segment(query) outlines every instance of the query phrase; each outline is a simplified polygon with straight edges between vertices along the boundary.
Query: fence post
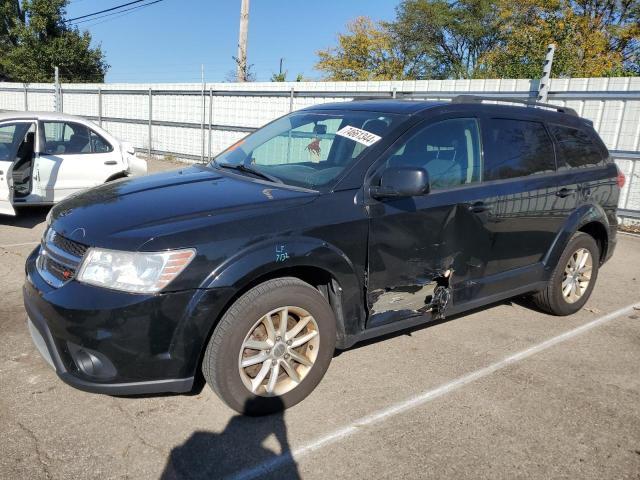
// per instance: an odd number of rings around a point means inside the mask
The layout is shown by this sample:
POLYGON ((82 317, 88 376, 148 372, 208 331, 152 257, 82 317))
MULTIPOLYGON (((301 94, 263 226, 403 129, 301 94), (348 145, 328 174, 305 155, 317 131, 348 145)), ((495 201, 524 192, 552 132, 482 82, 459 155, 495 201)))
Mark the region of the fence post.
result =
POLYGON ((102 87, 98 88, 98 118, 99 126, 102 127, 102 87))
POLYGON ((213 90, 211 87, 209 90, 209 107, 208 130, 208 161, 210 162, 212 159, 212 154, 211 150, 212 146, 212 118, 213 104, 213 90))
POLYGON ((291 87, 290 93, 289 112, 291 112, 293 111, 294 93, 294 87, 291 87))
POLYGON ((542 76, 540 80, 539 89, 537 99, 537 101, 541 102, 546 103, 549 90, 551 71, 555 49, 555 44, 550 44, 547 46, 547 50, 543 66, 542 76))
POLYGON ((54 110, 57 112, 63 112, 62 97, 62 93, 61 86, 59 78, 59 69, 56 65, 54 68, 54 110))
POLYGON ((201 96, 202 104, 201 127, 201 162, 204 163, 205 149, 205 122, 206 110, 205 89, 205 85, 204 81, 202 85, 201 96))
POLYGON ((23 84, 24 94, 24 110, 27 111, 28 111, 28 95, 27 84, 25 83, 23 84))
POLYGON ((148 157, 151 158, 152 146, 152 91, 151 87, 149 88, 148 99, 149 102, 148 109, 148 157))

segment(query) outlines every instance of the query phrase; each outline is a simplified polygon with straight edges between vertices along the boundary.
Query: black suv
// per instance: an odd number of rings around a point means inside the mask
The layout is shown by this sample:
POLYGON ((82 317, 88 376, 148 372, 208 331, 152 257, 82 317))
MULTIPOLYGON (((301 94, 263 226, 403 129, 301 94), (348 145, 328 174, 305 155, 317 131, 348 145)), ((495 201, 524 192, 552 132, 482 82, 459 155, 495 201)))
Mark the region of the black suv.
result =
POLYGON ((69 198, 52 209, 42 243, 27 259, 24 301, 34 342, 64 382, 84 390, 115 395, 190 391, 201 372, 208 383, 231 408, 250 414, 263 414, 298 403, 312 391, 326 372, 335 350, 348 348, 356 342, 420 324, 514 296, 530 294, 541 309, 560 316, 579 311, 593 290, 599 266, 612 255, 616 240, 616 210, 622 177, 592 126, 569 109, 540 104, 522 106, 489 104, 478 97, 464 96, 447 103, 388 100, 371 100, 319 105, 281 117, 228 148, 210 164, 107 184, 69 198))

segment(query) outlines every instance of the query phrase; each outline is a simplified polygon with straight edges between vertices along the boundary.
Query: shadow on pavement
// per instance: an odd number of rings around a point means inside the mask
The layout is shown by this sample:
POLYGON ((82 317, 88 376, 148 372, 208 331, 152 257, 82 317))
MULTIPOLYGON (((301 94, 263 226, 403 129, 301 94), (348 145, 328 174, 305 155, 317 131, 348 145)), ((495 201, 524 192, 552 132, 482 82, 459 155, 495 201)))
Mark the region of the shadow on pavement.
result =
MULTIPOLYGON (((266 463, 277 466, 277 477, 285 479, 300 479, 298 469, 291 455, 283 411, 269 416, 255 417, 236 415, 230 420, 222 432, 195 431, 182 445, 173 448, 161 477, 162 480, 187 479, 210 479, 226 477, 266 463), (274 435, 279 445, 279 453, 262 446, 270 435, 274 435)), ((266 472, 256 472, 256 477, 264 477, 266 472)), ((250 399, 246 405, 246 410, 251 410, 250 399)))
POLYGON ((41 223, 45 222, 47 214, 51 208, 49 205, 44 207, 20 207, 16 208, 16 216, 0 215, 0 225, 6 225, 31 229, 41 223))

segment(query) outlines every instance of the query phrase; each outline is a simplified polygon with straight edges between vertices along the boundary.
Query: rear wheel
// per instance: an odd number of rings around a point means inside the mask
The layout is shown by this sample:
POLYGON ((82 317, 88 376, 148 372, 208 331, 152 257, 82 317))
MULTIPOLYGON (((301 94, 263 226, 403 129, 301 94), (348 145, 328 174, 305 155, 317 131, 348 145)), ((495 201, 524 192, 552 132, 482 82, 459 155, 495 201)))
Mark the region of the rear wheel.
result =
POLYGON ((287 277, 268 281, 253 288, 240 297, 227 311, 215 329, 207 347, 203 360, 202 368, 205 379, 222 400, 235 410, 250 415, 260 415, 275 412, 296 404, 309 395, 322 378, 331 361, 335 345, 335 319, 331 307, 318 290, 296 278, 287 277))
POLYGON ((582 232, 577 232, 568 243, 556 267, 546 288, 533 297, 534 303, 543 310, 554 315, 568 315, 576 312, 582 308, 590 296, 597 278, 599 263, 599 248, 592 236, 582 232))

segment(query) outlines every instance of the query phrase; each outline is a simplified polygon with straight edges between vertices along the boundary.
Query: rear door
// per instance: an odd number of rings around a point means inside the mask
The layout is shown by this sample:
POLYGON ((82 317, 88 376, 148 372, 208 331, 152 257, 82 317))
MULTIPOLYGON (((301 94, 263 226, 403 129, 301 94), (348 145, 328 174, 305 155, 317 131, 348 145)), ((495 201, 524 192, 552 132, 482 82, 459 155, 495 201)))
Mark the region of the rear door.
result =
POLYGON ((42 135, 41 142, 42 146, 37 166, 40 193, 46 201, 57 202, 78 191, 102 184, 111 176, 124 170, 121 157, 111 144, 87 126, 73 122, 49 121, 41 121, 41 128, 42 135))
POLYGON ((27 132, 33 123, 32 121, 26 120, 24 121, 13 121, 0 123, 0 214, 15 215, 15 211, 13 207, 13 190, 12 173, 13 165, 16 159, 16 153, 27 132))
POLYGON ((483 180, 493 191, 487 202, 492 215, 486 226, 491 237, 492 249, 486 265, 485 294, 489 295, 539 281, 542 274, 542 261, 545 254, 550 248, 565 219, 565 213, 562 207, 564 191, 556 172, 554 145, 544 124, 535 118, 488 116, 482 122, 484 154, 483 180))

